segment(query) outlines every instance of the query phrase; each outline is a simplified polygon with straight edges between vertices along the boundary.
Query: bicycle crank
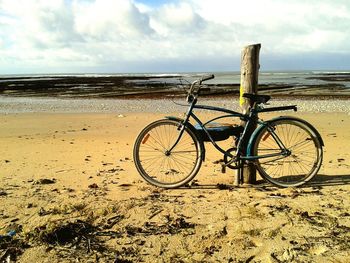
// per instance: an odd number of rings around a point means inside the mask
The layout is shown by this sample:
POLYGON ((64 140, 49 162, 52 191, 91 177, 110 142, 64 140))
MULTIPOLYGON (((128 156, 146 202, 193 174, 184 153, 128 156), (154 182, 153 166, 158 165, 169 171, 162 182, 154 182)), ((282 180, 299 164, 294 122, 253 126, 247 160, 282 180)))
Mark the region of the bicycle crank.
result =
POLYGON ((223 168, 221 169, 224 169, 224 167, 227 167, 231 169, 238 169, 242 167, 243 165, 240 161, 239 163, 236 156, 232 157, 231 157, 226 153, 232 153, 236 151, 238 149, 234 148, 229 148, 224 155, 224 163, 222 164, 223 168))

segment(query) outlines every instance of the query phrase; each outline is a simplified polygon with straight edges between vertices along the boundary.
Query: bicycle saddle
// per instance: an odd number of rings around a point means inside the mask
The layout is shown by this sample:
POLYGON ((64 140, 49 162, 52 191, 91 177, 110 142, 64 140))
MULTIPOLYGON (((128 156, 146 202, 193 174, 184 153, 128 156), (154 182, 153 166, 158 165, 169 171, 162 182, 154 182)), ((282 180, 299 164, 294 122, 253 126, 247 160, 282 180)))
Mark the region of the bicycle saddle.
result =
POLYGON ((269 101, 271 97, 268 95, 257 95, 248 93, 244 93, 243 96, 244 97, 249 99, 253 102, 255 102, 259 104, 263 103, 264 104, 268 102, 269 101))

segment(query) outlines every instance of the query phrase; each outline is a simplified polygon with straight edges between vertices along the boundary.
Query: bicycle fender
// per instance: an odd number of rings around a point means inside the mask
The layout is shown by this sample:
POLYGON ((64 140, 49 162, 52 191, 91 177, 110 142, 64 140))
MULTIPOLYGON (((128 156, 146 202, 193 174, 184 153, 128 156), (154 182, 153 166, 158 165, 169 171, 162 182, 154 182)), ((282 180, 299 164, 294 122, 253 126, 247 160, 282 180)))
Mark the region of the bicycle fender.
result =
MULTIPOLYGON (((197 138, 198 142, 199 141, 202 154, 201 158, 203 162, 205 160, 205 156, 206 152, 205 147, 203 141, 198 139, 197 131, 192 124, 188 122, 186 126, 189 129, 194 133, 197 138)), ((180 118, 172 116, 165 116, 166 119, 181 122, 185 121, 184 120, 180 118)))
MULTIPOLYGON (((310 123, 302 119, 296 117, 288 116, 280 116, 282 117, 277 117, 267 121, 265 122, 269 123, 278 120, 294 120, 298 121, 302 123, 312 130, 312 131, 319 140, 321 144, 321 146, 324 146, 324 143, 322 138, 320 134, 315 127, 310 124, 310 123)), ((248 143, 247 152, 247 156, 252 156, 254 155, 253 150, 254 144, 257 136, 260 132, 266 125, 259 125, 258 127, 253 133, 248 143)))

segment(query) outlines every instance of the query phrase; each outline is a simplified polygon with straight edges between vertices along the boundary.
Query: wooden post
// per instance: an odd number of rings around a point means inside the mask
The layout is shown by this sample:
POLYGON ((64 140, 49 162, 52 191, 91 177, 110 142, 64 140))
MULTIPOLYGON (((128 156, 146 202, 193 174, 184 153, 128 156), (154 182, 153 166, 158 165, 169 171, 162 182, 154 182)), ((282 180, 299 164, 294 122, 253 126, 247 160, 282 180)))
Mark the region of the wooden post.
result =
MULTIPOLYGON (((260 66, 259 63, 259 56, 261 44, 255 44, 244 47, 241 54, 241 74, 240 97, 240 103, 241 109, 244 114, 248 111, 249 108, 253 106, 250 100, 241 96, 246 93, 258 94, 258 75, 260 66)), ((254 165, 250 163, 243 163, 243 168, 238 170, 238 177, 241 178, 241 183, 256 184, 256 170, 254 165)), ((249 135, 253 132, 256 127, 256 122, 248 131, 249 135)), ((245 149, 248 142, 249 141, 245 141, 243 147, 245 149)))

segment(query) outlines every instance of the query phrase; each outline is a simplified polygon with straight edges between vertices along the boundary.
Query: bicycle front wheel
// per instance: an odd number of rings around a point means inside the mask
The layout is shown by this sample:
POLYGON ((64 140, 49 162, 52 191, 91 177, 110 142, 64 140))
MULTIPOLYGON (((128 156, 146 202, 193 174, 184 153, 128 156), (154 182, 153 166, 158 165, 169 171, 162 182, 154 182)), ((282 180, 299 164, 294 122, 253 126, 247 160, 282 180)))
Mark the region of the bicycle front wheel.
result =
POLYGON ((193 131, 187 127, 184 127, 184 130, 180 138, 180 132, 182 125, 180 122, 171 120, 159 120, 147 126, 139 135, 136 140, 134 147, 134 162, 139 173, 146 181, 158 187, 171 188, 179 187, 187 183, 192 180, 199 170, 202 162, 202 153, 199 141, 193 131))
POLYGON ((321 166, 323 154, 322 143, 319 138, 306 122, 297 119, 285 117, 270 122, 268 126, 264 127, 257 135, 254 146, 254 155, 260 157, 257 161, 257 169, 262 177, 268 181, 278 186, 285 187, 293 187, 302 185, 312 179, 317 173, 321 166))

